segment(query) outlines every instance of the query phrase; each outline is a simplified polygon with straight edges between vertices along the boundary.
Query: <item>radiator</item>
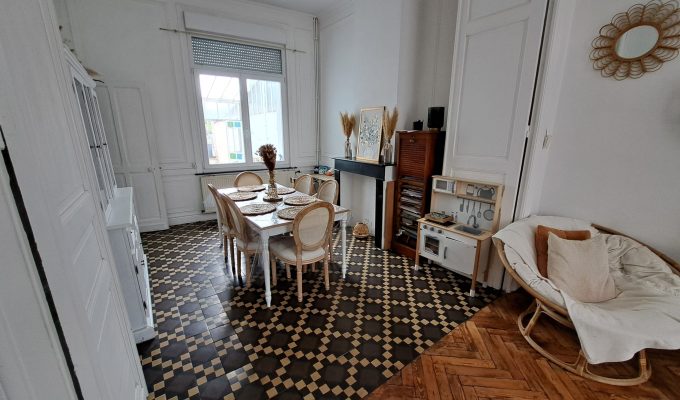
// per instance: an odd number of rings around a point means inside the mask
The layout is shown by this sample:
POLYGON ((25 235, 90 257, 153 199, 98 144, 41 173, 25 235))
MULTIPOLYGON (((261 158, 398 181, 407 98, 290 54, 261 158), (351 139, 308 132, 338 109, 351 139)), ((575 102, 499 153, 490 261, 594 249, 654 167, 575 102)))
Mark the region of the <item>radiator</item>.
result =
MULTIPOLYGON (((216 205, 213 197, 207 185, 212 184, 215 188, 220 189, 233 187, 234 181, 238 173, 226 173, 222 174, 217 174, 205 175, 200 178, 203 203, 203 213, 211 213, 216 211, 216 205)), ((296 168, 291 168, 285 169, 276 170, 276 181, 280 184, 290 186, 293 178, 294 178, 297 170, 296 168)), ((264 170, 265 171, 253 171, 261 177, 265 183, 269 180, 268 171, 264 170)))

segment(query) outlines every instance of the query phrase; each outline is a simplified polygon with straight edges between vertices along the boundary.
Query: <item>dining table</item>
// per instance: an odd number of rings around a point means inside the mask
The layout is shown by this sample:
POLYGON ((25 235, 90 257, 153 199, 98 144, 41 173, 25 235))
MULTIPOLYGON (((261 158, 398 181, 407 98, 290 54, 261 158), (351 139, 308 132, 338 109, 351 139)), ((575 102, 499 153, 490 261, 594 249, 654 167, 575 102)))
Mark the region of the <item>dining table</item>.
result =
MULTIPOLYGON (((267 307, 271 307, 271 280, 269 262, 270 258, 269 253, 269 242, 271 237, 286 234, 293 231, 293 220, 284 219, 277 216, 277 212, 282 209, 293 206, 285 204, 285 199, 290 196, 301 196, 307 194, 296 191, 291 193, 283 195, 279 195, 282 199, 281 201, 270 203, 276 205, 276 210, 265 214, 257 215, 244 215, 244 218, 249 228, 259 235, 259 239, 261 243, 261 251, 260 264, 263 270, 265 286, 265 298, 267 307)), ((334 204, 335 214, 334 221, 339 221, 341 229, 341 237, 342 259, 341 270, 343 280, 346 275, 347 266, 346 241, 346 226, 350 213, 349 209, 334 204)), ((255 192, 258 196, 250 200, 240 201, 234 202, 241 208, 251 204, 265 203, 264 198, 267 193, 266 186, 262 185, 265 189, 255 192)), ((238 192, 239 188, 229 188, 219 189, 220 193, 227 195, 238 192)), ((277 183, 277 188, 284 188, 286 187, 277 183)))

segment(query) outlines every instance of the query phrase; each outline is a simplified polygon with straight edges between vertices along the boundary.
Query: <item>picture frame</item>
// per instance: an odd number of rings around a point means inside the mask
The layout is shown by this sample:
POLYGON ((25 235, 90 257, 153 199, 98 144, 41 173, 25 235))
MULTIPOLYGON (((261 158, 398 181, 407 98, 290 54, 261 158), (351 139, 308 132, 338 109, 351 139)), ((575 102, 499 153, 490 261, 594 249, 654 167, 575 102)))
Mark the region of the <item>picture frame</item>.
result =
POLYGON ((382 145, 383 135, 383 115, 385 111, 385 106, 378 107, 362 108, 360 112, 359 125, 359 130, 357 138, 356 160, 366 162, 379 163, 382 145))

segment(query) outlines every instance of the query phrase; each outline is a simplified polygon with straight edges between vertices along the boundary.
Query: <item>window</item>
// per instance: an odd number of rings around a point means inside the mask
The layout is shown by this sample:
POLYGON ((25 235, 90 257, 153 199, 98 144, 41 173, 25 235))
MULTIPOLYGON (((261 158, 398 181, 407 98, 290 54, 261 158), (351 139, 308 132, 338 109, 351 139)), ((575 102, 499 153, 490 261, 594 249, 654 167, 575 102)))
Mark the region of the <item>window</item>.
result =
POLYGON ((243 167, 257 164, 263 162, 255 153, 260 145, 270 143, 276 146, 280 163, 286 161, 286 148, 287 138, 285 126, 284 102, 283 49, 256 46, 196 37, 192 37, 192 48, 198 94, 200 98, 200 111, 205 138, 205 168, 212 169, 231 167, 243 167))

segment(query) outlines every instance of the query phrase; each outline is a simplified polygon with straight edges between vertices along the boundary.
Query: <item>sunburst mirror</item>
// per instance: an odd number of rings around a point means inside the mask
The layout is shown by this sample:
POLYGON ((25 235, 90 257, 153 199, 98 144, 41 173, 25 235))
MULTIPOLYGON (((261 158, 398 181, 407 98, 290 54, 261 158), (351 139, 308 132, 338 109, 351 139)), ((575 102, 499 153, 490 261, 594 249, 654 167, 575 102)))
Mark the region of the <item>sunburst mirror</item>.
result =
POLYGON ((632 6, 625 12, 617 14, 612 18, 611 22, 600 29, 599 34, 592 42, 593 49, 590 54, 594 69, 599 70, 603 76, 622 80, 628 78, 638 78, 646 73, 660 69, 664 62, 668 62, 677 56, 680 48, 680 10, 677 0, 662 2, 658 0, 653 0, 646 4, 637 4, 632 6))

